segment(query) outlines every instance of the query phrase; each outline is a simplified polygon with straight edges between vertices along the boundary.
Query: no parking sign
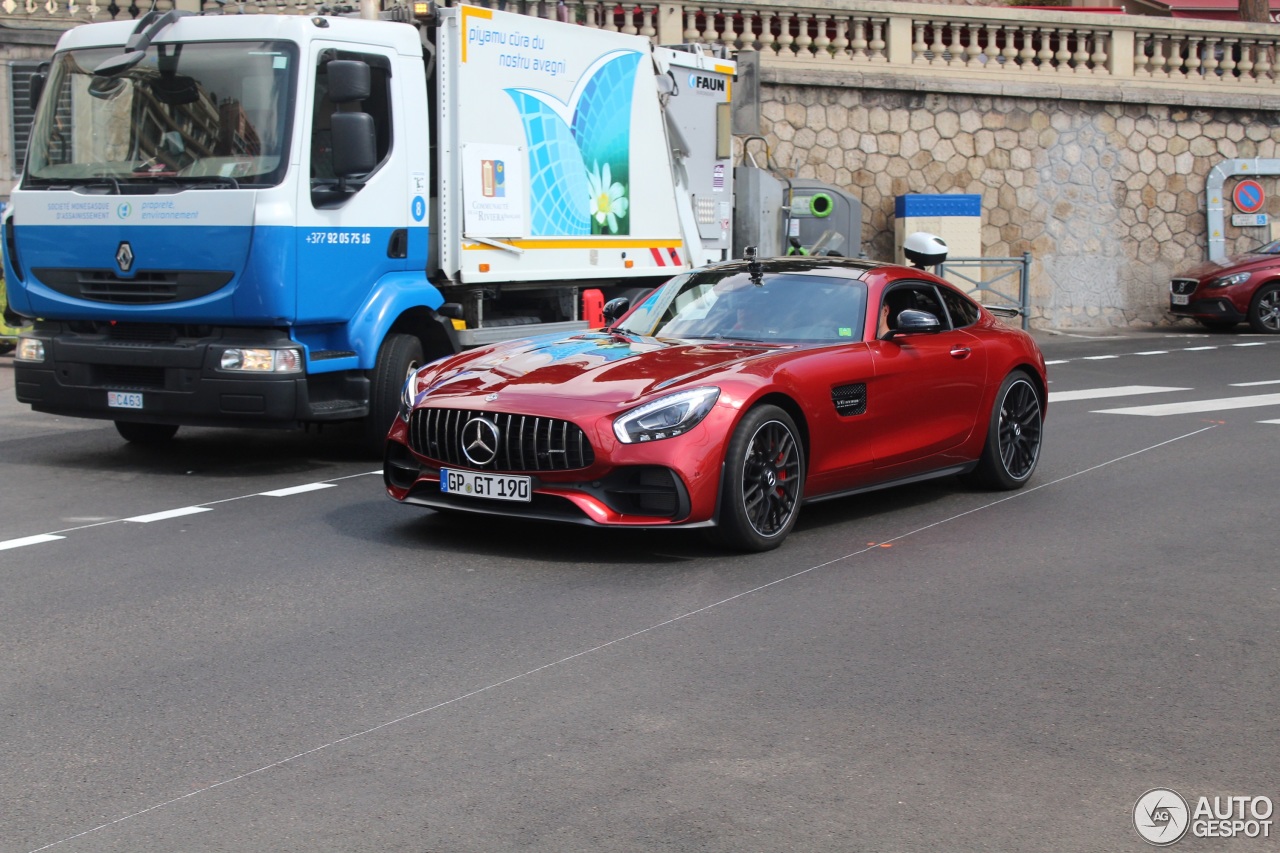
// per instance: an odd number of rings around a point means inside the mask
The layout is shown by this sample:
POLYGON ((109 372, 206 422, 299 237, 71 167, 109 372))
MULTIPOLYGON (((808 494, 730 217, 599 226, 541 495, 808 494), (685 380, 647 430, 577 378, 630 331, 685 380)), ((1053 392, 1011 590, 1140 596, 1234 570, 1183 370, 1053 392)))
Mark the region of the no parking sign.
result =
POLYGON ((1263 188, 1257 180, 1247 179, 1237 183, 1232 193, 1233 201, 1238 210, 1244 213, 1253 214, 1261 211, 1265 203, 1265 197, 1263 188))

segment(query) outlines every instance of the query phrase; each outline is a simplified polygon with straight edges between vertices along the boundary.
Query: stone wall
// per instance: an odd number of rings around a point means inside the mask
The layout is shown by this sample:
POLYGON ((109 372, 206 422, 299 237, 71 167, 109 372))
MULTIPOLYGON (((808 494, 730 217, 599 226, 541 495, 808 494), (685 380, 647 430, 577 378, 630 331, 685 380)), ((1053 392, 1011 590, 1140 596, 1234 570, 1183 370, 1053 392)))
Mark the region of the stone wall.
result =
MULTIPOLYGON (((1170 276, 1206 258, 1205 184, 1209 171, 1225 159, 1280 157, 1280 116, 1276 112, 794 85, 764 85, 762 93, 763 128, 775 167, 796 177, 819 179, 845 188, 863 203, 863 251, 876 260, 894 258, 894 198, 907 193, 981 193, 983 256, 1010 257, 1032 252, 1031 298, 1033 326, 1058 328, 1142 325, 1165 322, 1170 276)), ((1227 252, 1239 251, 1271 237, 1268 228, 1227 228, 1227 252)), ((1264 177, 1271 217, 1280 216, 1280 198, 1264 177)))

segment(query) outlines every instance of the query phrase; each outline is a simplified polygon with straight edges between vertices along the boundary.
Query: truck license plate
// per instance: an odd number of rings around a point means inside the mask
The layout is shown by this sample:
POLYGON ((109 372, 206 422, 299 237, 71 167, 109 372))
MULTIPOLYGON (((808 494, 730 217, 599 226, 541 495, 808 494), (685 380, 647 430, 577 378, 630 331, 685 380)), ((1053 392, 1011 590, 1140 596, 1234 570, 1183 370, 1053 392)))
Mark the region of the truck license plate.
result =
POLYGON ((136 392, 125 392, 107 391, 107 402, 108 406, 114 408, 139 409, 143 409, 143 394, 136 392))
POLYGON ((1189 295, 1171 294, 1171 305, 1189 305, 1189 295))
POLYGON ((525 476, 490 474, 446 469, 442 469, 440 483, 442 492, 470 497, 475 497, 510 501, 531 502, 531 477, 525 476))

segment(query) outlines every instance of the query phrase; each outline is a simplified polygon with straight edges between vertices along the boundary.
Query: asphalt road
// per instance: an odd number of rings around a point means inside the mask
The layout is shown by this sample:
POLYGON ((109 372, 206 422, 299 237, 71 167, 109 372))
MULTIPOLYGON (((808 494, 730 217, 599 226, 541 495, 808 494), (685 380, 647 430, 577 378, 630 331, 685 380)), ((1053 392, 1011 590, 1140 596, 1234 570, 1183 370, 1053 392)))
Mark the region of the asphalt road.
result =
MULTIPOLYGON (((692 534, 624 533, 449 519, 389 502, 372 463, 352 456, 339 436, 187 429, 162 453, 126 447, 109 424, 35 415, 13 401, 11 359, 0 360, 0 851, 487 851, 1144 851, 1131 812, 1145 790, 1167 786, 1186 797, 1279 796, 1280 612, 1274 473, 1280 469, 1280 340, 1241 334, 1142 331, 1097 338, 1042 336, 1052 378, 1046 445, 1032 486, 1013 494, 972 491, 950 480, 808 507, 782 550, 751 557, 720 555, 692 534)), ((1280 847, 1273 838, 1182 839, 1177 850, 1273 851, 1280 847)))

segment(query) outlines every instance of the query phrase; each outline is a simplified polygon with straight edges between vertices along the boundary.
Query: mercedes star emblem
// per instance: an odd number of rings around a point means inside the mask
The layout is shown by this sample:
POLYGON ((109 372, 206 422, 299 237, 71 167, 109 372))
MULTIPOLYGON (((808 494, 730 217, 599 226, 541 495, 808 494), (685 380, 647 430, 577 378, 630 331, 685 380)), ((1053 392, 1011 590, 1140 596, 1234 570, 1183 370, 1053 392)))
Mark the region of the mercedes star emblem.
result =
POLYGON ((500 436, 499 430, 496 424, 484 417, 473 417, 463 427, 461 435, 462 449, 465 456, 474 465, 482 468, 492 463, 496 457, 500 436))

